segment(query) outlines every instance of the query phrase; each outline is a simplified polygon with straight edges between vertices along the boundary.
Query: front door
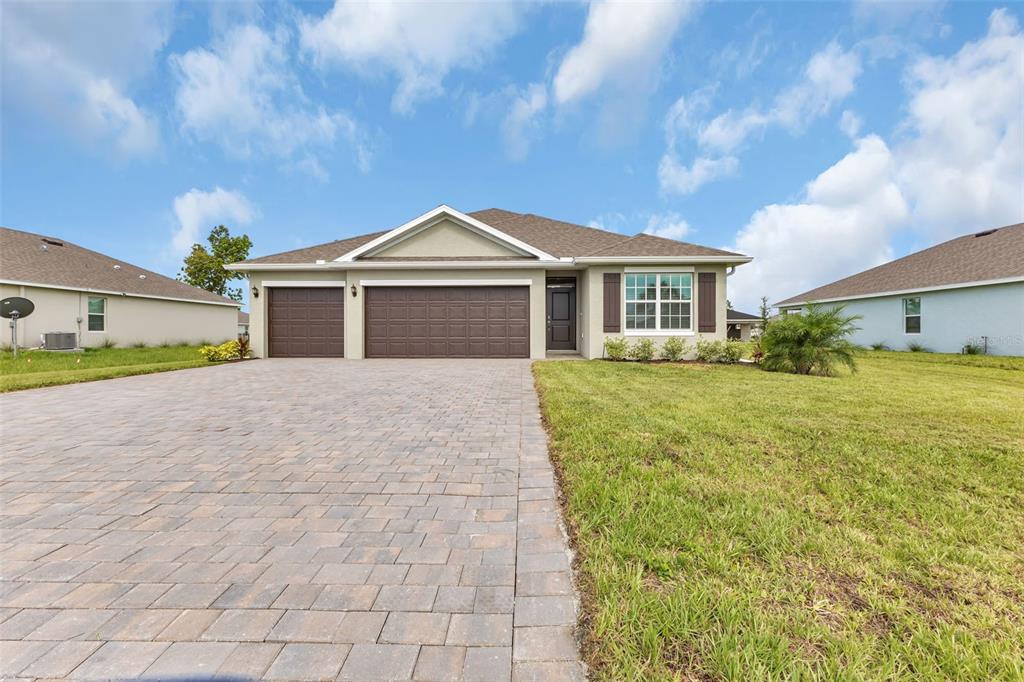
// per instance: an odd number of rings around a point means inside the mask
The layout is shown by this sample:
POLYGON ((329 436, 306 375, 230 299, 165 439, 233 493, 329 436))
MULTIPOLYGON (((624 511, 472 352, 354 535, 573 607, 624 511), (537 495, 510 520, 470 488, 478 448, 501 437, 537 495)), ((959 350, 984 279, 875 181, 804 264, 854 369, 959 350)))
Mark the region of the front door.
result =
POLYGON ((574 278, 549 279, 547 285, 547 326, 546 349, 551 350, 576 350, 576 290, 574 278))

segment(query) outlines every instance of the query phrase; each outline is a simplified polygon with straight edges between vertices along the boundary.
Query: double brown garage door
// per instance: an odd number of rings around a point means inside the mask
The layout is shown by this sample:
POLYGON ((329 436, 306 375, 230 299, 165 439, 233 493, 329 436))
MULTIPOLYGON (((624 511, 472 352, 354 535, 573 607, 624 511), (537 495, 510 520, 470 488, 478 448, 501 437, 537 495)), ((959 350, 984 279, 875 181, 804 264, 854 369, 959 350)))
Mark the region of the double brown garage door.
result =
MULTIPOLYGON (((434 287, 386 287, 365 287, 365 348, 367 358, 529 358, 529 293, 527 287, 492 286, 434 287)), ((341 288, 268 288, 269 354, 273 357, 342 357, 344 353, 344 316, 345 290, 341 288)))
POLYGON ((529 292, 526 286, 439 286, 401 287, 383 286, 365 288, 365 345, 367 358, 529 358, 529 292))

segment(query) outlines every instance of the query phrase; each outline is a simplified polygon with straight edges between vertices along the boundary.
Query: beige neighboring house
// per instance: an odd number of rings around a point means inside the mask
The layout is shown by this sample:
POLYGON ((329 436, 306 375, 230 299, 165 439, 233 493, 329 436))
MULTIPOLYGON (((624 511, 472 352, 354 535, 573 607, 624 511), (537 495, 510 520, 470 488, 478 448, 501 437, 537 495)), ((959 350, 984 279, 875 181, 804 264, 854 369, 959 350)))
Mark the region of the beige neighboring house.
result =
POLYGON ((727 278, 736 267, 751 260, 748 256, 644 234, 628 236, 529 214, 490 209, 467 214, 443 205, 390 230, 235 263, 228 268, 246 274, 250 281, 250 337, 256 357, 349 357, 543 358, 555 354, 577 354, 587 358, 601 358, 606 337, 651 338, 658 344, 673 335, 693 343, 697 338, 726 339, 727 278))
POLYGON ((249 314, 240 310, 238 311, 238 323, 237 334, 240 336, 249 336, 249 314))
MULTIPOLYGON (((236 337, 238 303, 184 283, 84 248, 62 239, 0 227, 0 297, 21 296, 35 303, 35 312, 18 323, 18 344, 27 347, 41 346, 43 334, 51 332, 71 332, 76 334, 80 347, 92 347, 112 343, 121 346, 136 344, 220 342, 236 337)), ((0 342, 10 344, 10 329, 4 319, 0 342)))

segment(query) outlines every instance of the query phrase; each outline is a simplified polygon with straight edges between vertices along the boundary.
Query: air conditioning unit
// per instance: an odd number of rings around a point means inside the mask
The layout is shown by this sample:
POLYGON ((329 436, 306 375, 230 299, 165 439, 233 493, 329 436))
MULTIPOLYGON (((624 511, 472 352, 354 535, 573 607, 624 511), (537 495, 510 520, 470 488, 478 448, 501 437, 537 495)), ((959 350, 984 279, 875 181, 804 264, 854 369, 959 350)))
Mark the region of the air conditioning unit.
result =
POLYGON ((77 346, 77 334, 74 332, 50 332, 43 335, 44 349, 49 350, 74 350, 77 346))

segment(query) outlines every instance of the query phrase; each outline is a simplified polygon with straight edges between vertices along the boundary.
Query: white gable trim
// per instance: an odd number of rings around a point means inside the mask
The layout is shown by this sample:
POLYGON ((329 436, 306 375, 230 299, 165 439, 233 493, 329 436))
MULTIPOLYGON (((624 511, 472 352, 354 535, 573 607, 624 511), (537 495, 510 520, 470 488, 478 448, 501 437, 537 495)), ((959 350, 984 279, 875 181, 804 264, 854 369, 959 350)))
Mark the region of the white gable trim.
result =
POLYGON ((352 262, 358 257, 366 255, 410 236, 420 229, 428 227, 444 217, 448 217, 456 222, 514 250, 547 261, 558 261, 555 257, 480 221, 445 205, 442 205, 434 209, 337 258, 334 262, 352 262))

